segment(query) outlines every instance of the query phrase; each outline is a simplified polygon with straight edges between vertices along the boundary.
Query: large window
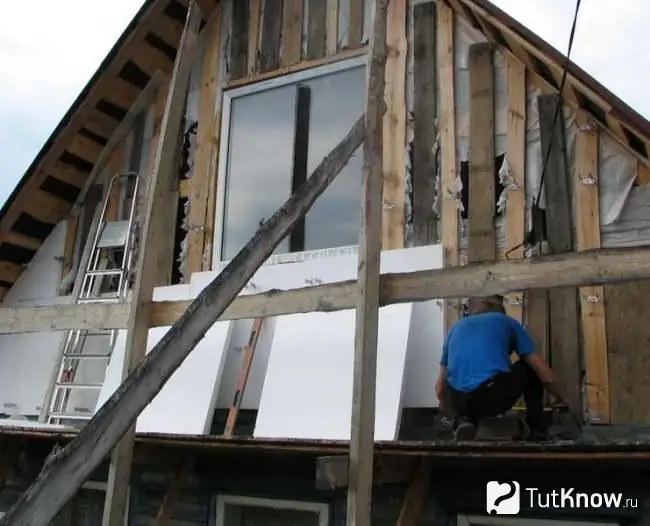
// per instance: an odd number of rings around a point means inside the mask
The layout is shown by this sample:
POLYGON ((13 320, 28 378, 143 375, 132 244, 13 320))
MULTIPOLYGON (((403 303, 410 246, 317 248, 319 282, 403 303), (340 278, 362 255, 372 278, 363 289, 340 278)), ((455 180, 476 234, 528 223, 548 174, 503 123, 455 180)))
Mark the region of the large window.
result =
POLYGON ((327 526, 329 522, 329 513, 327 504, 296 501, 288 501, 247 497, 230 496, 224 495, 217 498, 217 526, 327 526))
MULTIPOLYGON (((270 217, 341 140, 364 111, 366 78, 365 57, 361 57, 225 92, 219 175, 217 222, 219 228, 215 241, 215 261, 231 260, 254 234, 261 222, 270 217)), ((362 155, 360 147, 335 181, 318 199, 305 219, 277 249, 275 253, 297 252, 354 245, 358 243, 362 189, 362 155)))

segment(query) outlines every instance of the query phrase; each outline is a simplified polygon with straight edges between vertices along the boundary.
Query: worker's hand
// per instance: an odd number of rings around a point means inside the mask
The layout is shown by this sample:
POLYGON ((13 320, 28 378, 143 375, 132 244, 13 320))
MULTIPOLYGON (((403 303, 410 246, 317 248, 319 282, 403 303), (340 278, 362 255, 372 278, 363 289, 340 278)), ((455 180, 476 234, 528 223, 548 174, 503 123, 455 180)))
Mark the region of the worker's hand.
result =
POLYGON ((441 408, 444 402, 444 393, 445 385, 444 379, 440 378, 437 379, 435 386, 435 392, 439 402, 439 405, 441 408))

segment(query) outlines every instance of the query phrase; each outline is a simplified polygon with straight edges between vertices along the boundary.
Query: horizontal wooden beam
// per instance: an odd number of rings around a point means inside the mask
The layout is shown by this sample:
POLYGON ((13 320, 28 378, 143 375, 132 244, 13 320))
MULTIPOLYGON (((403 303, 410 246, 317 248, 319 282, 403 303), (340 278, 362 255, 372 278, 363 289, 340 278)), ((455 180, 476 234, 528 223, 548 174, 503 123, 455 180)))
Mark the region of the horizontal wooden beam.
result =
MULTIPOLYGON (((520 260, 510 260, 453 267, 437 270, 381 275, 380 305, 419 302, 428 300, 487 295, 553 288, 598 285, 646 279, 650 279, 650 248, 646 247, 603 249, 520 260)), ((355 308, 357 288, 356 279, 333 284, 309 287, 288 291, 272 290, 262 294, 239 297, 225 311, 221 320, 262 318, 297 313, 338 311, 355 308)), ((0 334, 95 328, 99 329, 124 328, 129 314, 129 304, 89 304, 23 308, 0 308, 0 334)), ((184 312, 192 301, 153 302, 150 327, 171 326, 184 312)))

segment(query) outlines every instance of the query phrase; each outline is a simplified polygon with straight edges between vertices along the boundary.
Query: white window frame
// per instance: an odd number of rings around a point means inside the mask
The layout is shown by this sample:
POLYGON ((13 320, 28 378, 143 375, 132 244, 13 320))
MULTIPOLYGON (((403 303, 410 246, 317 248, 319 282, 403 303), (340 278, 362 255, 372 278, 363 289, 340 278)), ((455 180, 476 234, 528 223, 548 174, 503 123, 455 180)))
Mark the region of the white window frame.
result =
POLYGON ((489 526, 619 526, 619 522, 599 522, 575 520, 549 519, 533 519, 517 517, 509 518, 509 517, 470 515, 459 515, 457 517, 457 526, 476 526, 477 524, 489 526))
POLYGON ((253 507, 267 507, 279 509, 314 512, 318 514, 319 522, 319 526, 328 526, 329 522, 329 504, 320 502, 286 500, 230 495, 217 495, 216 526, 225 526, 225 511, 226 505, 244 506, 253 507))
MULTIPOLYGON (((229 159, 228 154, 231 124, 231 108, 233 99, 308 80, 321 76, 332 74, 356 68, 367 64, 367 55, 363 55, 346 59, 267 80, 224 91, 222 102, 222 113, 217 180, 217 205, 215 209, 215 220, 214 224, 219 226, 213 234, 213 269, 217 270, 223 268, 229 261, 222 261, 222 244, 225 225, 224 216, 226 201, 227 168, 229 159)), ((290 253, 271 256, 265 264, 282 263, 300 261, 310 256, 326 253, 332 255, 333 250, 336 254, 359 250, 357 244, 352 246, 290 253)))

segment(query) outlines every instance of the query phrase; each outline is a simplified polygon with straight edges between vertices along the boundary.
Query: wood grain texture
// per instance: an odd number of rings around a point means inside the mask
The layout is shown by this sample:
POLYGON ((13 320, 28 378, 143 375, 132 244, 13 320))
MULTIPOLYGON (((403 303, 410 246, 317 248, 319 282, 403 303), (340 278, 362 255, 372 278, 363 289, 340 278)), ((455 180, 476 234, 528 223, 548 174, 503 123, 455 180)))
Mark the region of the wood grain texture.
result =
MULTIPOLYGON (((454 16, 453 11, 446 3, 438 3, 437 8, 437 43, 440 98, 440 126, 439 130, 440 144, 441 198, 441 241, 444 252, 444 261, 446 267, 456 266, 460 264, 459 244, 460 236, 460 213, 457 197, 453 191, 458 177, 458 169, 456 145, 456 138, 454 52, 454 16)), ((459 308, 449 302, 445 302, 445 323, 447 330, 459 317, 459 308)))
MULTIPOLYGON (((567 164, 564 137, 564 118, 562 109, 554 124, 554 119, 558 97, 551 95, 538 97, 538 104, 542 152, 544 157, 550 145, 550 153, 544 183, 546 210, 545 208, 548 245, 551 254, 567 253, 573 250, 573 226, 571 200, 571 187, 566 168, 567 164)), ((575 408, 581 407, 580 318, 576 288, 565 288, 549 291, 550 353, 551 363, 568 403, 575 408)))
POLYGON ((387 108, 384 103, 387 72, 387 35, 390 15, 389 0, 374 0, 374 13, 368 72, 363 148, 364 168, 364 191, 361 234, 359 244, 354 356, 351 417, 351 429, 347 502, 347 524, 351 526, 371 526, 377 375, 377 354, 379 311, 380 258, 382 246, 383 195, 385 191, 385 160, 386 124, 383 118, 387 108))
POLYGON ((494 222, 496 209, 494 199, 490 197, 495 195, 494 144, 494 77, 492 48, 490 44, 482 43, 470 46, 469 54, 470 126, 469 148, 468 233, 468 262, 493 261, 496 257, 496 230, 494 222))
MULTIPOLYGON (((602 287, 584 287, 579 290, 581 309, 582 337, 585 377, 586 411, 590 420, 599 423, 609 423, 610 419, 609 401, 610 397, 604 293, 602 287)), ((579 114, 576 121, 578 127, 575 146, 576 234, 577 250, 599 249, 601 245, 599 201, 599 162, 598 145, 599 139, 598 128, 583 115, 579 114)))
POLYGON ((383 197, 382 246, 383 250, 390 250, 404 247, 405 231, 405 219, 404 215, 405 205, 406 170, 405 163, 406 119, 406 102, 405 85, 407 54, 406 19, 406 3, 400 0, 390 0, 387 5, 387 31, 386 44, 388 53, 385 69, 384 101, 386 105, 386 111, 383 118, 383 178, 384 182, 383 197))
POLYGON ((437 159, 434 149, 436 141, 436 97, 437 64, 436 55, 436 4, 432 2, 414 6, 414 50, 414 126, 412 184, 413 243, 417 246, 437 243, 437 223, 434 211, 434 202, 436 189, 437 159))
MULTIPOLYGON (((525 233, 526 215, 525 175, 526 155, 526 126, 527 114, 526 71, 525 66, 510 54, 505 56, 506 64, 508 113, 507 114, 507 152, 505 162, 507 162, 509 174, 509 187, 507 187, 505 216, 506 228, 506 249, 510 258, 523 258, 523 242, 525 233)), ((508 296, 507 313, 519 321, 523 321, 523 299, 521 295, 508 296)))

